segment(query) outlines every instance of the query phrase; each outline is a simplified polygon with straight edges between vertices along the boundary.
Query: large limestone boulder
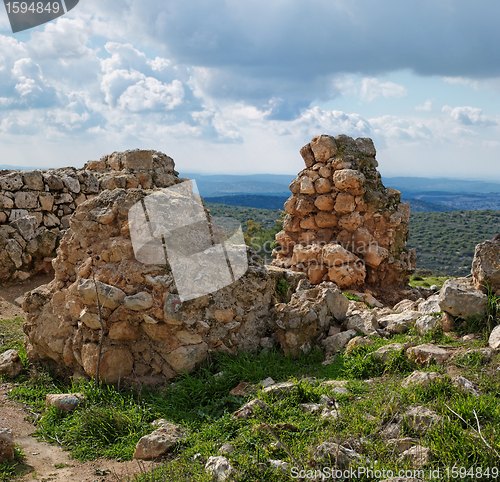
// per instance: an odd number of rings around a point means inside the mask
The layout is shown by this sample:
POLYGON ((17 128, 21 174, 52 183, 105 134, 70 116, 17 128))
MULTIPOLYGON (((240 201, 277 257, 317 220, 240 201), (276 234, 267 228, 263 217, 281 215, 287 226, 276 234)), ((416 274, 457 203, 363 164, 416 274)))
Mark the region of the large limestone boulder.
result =
POLYGON ((480 318, 486 315, 487 303, 487 296, 481 291, 475 288, 471 280, 467 278, 448 279, 441 289, 439 295, 439 305, 441 310, 453 316, 464 319, 476 317, 480 318))
POLYGON ((477 245, 476 247, 471 271, 475 287, 486 292, 489 288, 498 296, 500 296, 500 234, 492 240, 486 241, 477 245))

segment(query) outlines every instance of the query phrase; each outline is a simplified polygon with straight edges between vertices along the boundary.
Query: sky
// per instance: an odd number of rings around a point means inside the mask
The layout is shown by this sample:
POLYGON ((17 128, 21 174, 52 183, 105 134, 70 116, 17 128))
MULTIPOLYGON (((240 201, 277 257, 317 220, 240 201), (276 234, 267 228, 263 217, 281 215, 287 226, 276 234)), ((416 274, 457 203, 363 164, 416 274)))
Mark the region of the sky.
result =
POLYGON ((384 176, 413 176, 500 180, 500 2, 496 0, 215 0, 82 0, 66 15, 34 29, 12 34, 5 11, 0 6, 0 164, 43 167, 78 166, 111 152, 133 148, 159 149, 174 158, 178 171, 213 173, 295 173, 304 167, 298 150, 315 135, 324 134, 373 138, 381 171, 384 176))

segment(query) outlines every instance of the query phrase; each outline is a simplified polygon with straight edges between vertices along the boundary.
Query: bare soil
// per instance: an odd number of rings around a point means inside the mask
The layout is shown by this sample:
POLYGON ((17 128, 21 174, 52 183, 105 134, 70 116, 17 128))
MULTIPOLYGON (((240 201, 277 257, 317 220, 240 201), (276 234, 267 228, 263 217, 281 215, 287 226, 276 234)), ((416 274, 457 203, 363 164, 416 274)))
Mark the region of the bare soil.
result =
POLYGON ((52 279, 51 275, 42 274, 44 275, 38 275, 26 281, 19 283, 0 286, 0 319, 11 319, 17 317, 25 318, 25 314, 17 301, 26 293, 44 284, 49 283, 52 279))

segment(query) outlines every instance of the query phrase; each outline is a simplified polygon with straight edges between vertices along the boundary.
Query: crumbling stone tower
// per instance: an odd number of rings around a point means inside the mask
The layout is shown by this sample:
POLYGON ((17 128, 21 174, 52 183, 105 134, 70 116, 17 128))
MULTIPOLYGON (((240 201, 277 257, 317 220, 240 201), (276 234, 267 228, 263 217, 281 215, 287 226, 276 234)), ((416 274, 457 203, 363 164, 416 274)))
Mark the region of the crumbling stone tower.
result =
POLYGON ((376 151, 372 140, 367 138, 354 139, 344 135, 337 136, 319 135, 300 150, 306 166, 290 185, 291 195, 284 207, 286 214, 282 230, 276 236, 278 247, 273 253, 275 265, 307 273, 310 283, 317 284, 323 281, 333 281, 341 288, 357 288, 368 285, 382 289, 405 284, 409 273, 414 267, 415 253, 406 248, 410 210, 408 204, 401 203, 399 191, 384 186, 377 168, 376 151))

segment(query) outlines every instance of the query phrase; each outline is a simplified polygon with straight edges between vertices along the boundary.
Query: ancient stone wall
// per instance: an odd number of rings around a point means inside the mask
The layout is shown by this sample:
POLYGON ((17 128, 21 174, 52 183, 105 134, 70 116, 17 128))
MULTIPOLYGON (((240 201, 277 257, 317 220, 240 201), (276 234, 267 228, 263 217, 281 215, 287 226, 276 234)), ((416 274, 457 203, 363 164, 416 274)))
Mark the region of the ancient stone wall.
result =
MULTIPOLYGON (((28 316, 24 329, 28 339, 28 354, 31 360, 40 361, 67 375, 98 376, 109 383, 158 384, 193 369, 213 352, 254 351, 279 345, 287 354, 296 355, 308 351, 326 337, 333 325, 338 326, 345 317, 349 302, 332 282, 312 287, 303 273, 265 265, 254 255, 248 257, 248 270, 235 281, 221 289, 193 299, 179 297, 171 259, 159 256, 143 257, 144 251, 151 254, 164 252, 156 243, 164 231, 152 226, 156 222, 149 211, 145 228, 147 243, 138 247, 133 241, 135 208, 165 195, 154 186, 168 187, 181 182, 171 163, 163 171, 156 166, 146 172, 155 172, 147 189, 129 185, 145 171, 136 172, 125 182, 120 170, 124 164, 109 165, 124 156, 117 154, 88 166, 97 176, 112 167, 115 174, 100 178, 101 185, 116 188, 104 191, 80 204, 71 217, 53 262, 55 280, 27 294, 23 306, 28 316)), ((199 257, 199 272, 191 273, 194 293, 205 276, 214 276, 219 268, 211 262, 214 245, 203 248, 204 256, 199 257)), ((188 202, 189 196, 176 189, 165 205, 164 216, 175 215, 171 210, 188 202)), ((182 231, 186 236, 181 248, 199 253, 200 241, 192 231, 182 231)), ((218 233, 212 218, 206 217, 211 232, 218 233)), ((134 169, 145 165, 141 160, 134 169)), ((172 254, 165 245, 165 254, 172 254)))
POLYGON ((135 258, 129 230, 128 210, 154 191, 117 189, 103 192, 99 196, 80 205, 70 220, 70 228, 65 234, 54 262, 55 280, 29 293, 23 306, 28 315, 25 331, 28 336, 28 353, 31 359, 50 364, 62 373, 95 376, 100 358, 99 374, 103 381, 148 384, 161 383, 194 368, 212 352, 221 351, 231 353, 269 348, 276 344, 278 327, 305 325, 305 334, 290 334, 281 343, 285 350, 294 354, 311 349, 319 338, 325 337, 330 327, 345 316, 347 300, 334 285, 303 293, 311 299, 305 320, 294 320, 302 311, 293 303, 287 311, 285 304, 279 310, 283 316, 275 312, 277 279, 285 280, 292 296, 304 275, 276 268, 268 268, 251 257, 248 270, 244 276, 230 285, 213 293, 182 303, 177 294, 174 278, 168 265, 144 265, 135 258), (315 298, 328 298, 328 303, 314 303, 315 298))
POLYGON ((97 161, 88 162, 83 169, 67 168, 42 171, 0 171, 0 282, 5 282, 26 279, 36 272, 51 270, 51 262, 55 255, 55 250, 69 224, 69 219, 77 207, 103 190, 119 188, 145 188, 162 187, 172 184, 174 177, 174 164, 171 158, 155 151, 128 151, 108 155, 97 161))
POLYGON ((353 139, 344 135, 334 137, 322 135, 315 138, 300 151, 307 166, 289 186, 292 194, 285 205, 286 214, 283 229, 275 238, 279 246, 275 251, 273 264, 306 273, 311 283, 315 284, 325 281, 332 281, 343 289, 369 285, 381 288, 405 284, 408 274, 414 266, 415 253, 406 249, 409 217, 409 205, 400 202, 400 191, 385 188, 377 170, 376 151, 371 139, 363 138, 353 139))

